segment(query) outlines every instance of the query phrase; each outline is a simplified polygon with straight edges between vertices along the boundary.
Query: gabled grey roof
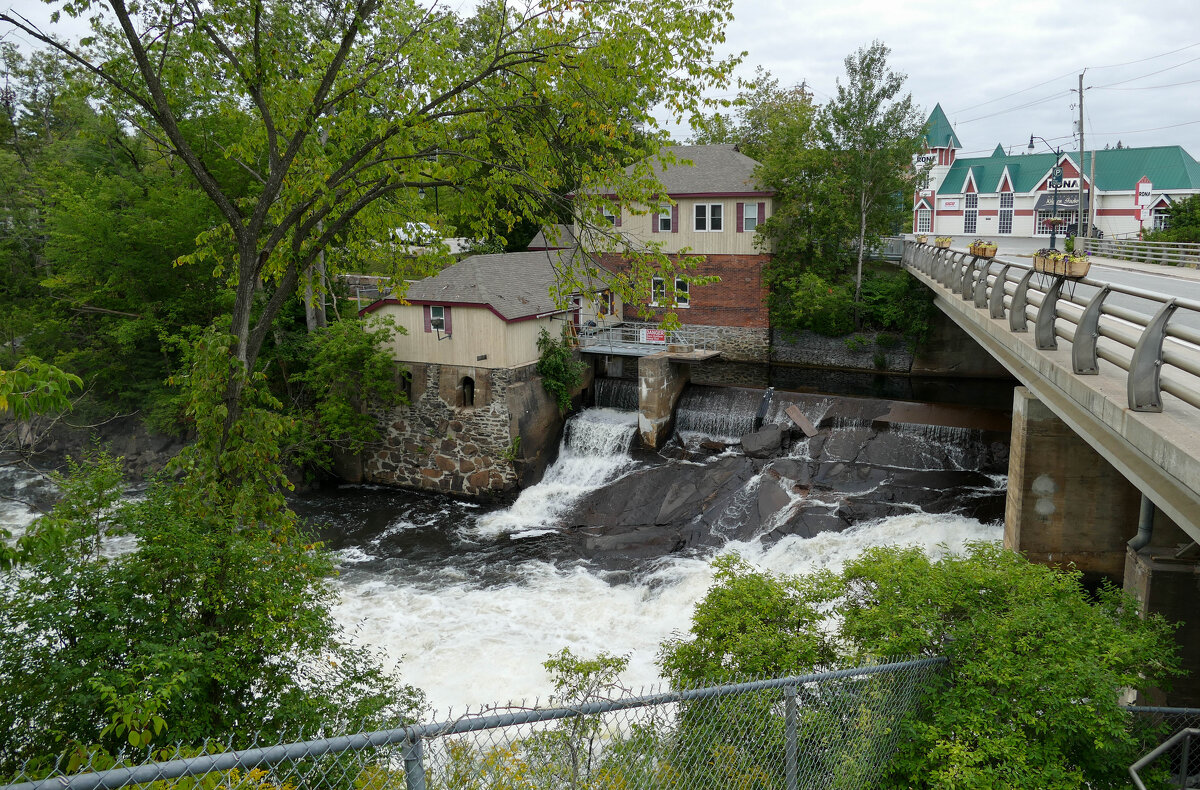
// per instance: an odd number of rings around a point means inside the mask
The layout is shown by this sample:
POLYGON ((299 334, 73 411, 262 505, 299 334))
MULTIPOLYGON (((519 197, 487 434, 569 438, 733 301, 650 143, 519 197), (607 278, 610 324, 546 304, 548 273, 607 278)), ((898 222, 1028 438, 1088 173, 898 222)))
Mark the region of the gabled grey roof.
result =
POLYGON ((577 253, 573 250, 552 250, 478 255, 467 258, 445 269, 435 276, 411 283, 404 298, 411 302, 478 305, 490 307, 507 322, 557 311, 558 307, 549 295, 556 281, 556 268, 565 269, 577 253))
POLYGON ((576 246, 577 240, 574 234, 573 226, 569 225, 558 224, 544 228, 537 233, 527 246, 528 250, 564 249, 576 246), (553 229, 553 233, 549 234, 554 237, 552 242, 548 237, 548 229, 553 229))
POLYGON ((664 169, 654 156, 656 174, 669 195, 682 194, 714 194, 763 193, 769 192, 757 184, 753 174, 758 162, 739 152, 734 145, 715 145, 673 146, 663 149, 671 152, 680 160, 690 160, 692 165, 684 164, 680 161, 664 169))

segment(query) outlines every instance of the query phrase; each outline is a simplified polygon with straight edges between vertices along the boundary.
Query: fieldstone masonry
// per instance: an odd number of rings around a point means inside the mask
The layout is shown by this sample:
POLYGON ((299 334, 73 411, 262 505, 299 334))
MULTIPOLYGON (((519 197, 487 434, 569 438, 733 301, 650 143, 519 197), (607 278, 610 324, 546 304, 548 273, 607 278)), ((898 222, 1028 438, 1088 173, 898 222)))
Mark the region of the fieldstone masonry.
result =
POLYGON ((557 405, 544 390, 533 364, 517 368, 495 369, 433 364, 403 363, 411 376, 410 403, 380 414, 383 440, 363 457, 363 478, 367 481, 476 497, 496 495, 537 481, 554 454, 563 419, 557 405))

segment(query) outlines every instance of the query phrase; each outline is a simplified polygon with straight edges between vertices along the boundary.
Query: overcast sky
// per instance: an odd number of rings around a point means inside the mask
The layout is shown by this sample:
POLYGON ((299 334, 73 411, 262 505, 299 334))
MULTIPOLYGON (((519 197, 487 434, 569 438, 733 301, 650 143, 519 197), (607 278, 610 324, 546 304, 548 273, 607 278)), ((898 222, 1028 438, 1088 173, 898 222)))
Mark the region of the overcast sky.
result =
POLYGON ((1085 143, 1089 149, 1123 141, 1126 146, 1182 145, 1195 157, 1200 149, 1200 0, 1117 1, 1113 0, 839 0, 734 0, 735 20, 727 34, 728 51, 748 51, 741 73, 748 78, 760 63, 785 85, 806 81, 821 102, 831 97, 846 55, 878 38, 891 48, 890 66, 908 75, 906 86, 926 114, 940 102, 964 147, 962 154, 989 155, 999 142, 1016 154, 1027 147, 1031 133, 1074 150, 1078 103, 1078 73, 1084 69, 1085 143))
MULTIPOLYGON (((1073 150, 1076 139, 1078 73, 1085 68, 1085 139, 1088 149, 1122 141, 1126 146, 1182 145, 1195 157, 1200 149, 1200 0, 1117 1, 1113 0, 823 0, 734 0, 735 20, 727 32, 727 52, 748 51, 740 73, 748 78, 760 64, 786 85, 806 81, 819 101, 828 100, 843 69, 844 56, 878 38, 891 48, 891 67, 908 75, 906 86, 925 114, 940 102, 965 148, 959 155, 987 155, 999 142, 1016 154, 1025 148, 1032 133, 1073 150)), ((49 14, 41 0, 0 0, 0 7, 13 8, 43 22, 49 14)), ((688 129, 671 128, 677 139, 687 137, 688 129)))

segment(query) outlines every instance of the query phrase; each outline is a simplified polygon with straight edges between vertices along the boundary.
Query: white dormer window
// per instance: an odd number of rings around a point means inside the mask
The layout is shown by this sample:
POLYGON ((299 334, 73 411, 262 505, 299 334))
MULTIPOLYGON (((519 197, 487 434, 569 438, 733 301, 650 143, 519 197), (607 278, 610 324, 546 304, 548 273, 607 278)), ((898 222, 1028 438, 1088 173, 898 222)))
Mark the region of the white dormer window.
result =
POLYGON ((720 232, 723 227, 723 204, 719 203, 708 204, 698 203, 695 207, 695 220, 694 229, 698 232, 720 232))

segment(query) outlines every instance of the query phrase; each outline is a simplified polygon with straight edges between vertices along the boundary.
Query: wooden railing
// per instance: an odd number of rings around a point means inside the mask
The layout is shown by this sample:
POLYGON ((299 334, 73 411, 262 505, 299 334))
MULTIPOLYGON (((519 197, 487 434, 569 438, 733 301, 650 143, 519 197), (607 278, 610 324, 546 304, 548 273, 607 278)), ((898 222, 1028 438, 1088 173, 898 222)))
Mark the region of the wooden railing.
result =
POLYGON ((1087 251, 1096 256, 1121 260, 1194 267, 1200 267, 1200 244, 1145 241, 1130 239, 1101 238, 1076 239, 1076 244, 1082 244, 1087 251))

